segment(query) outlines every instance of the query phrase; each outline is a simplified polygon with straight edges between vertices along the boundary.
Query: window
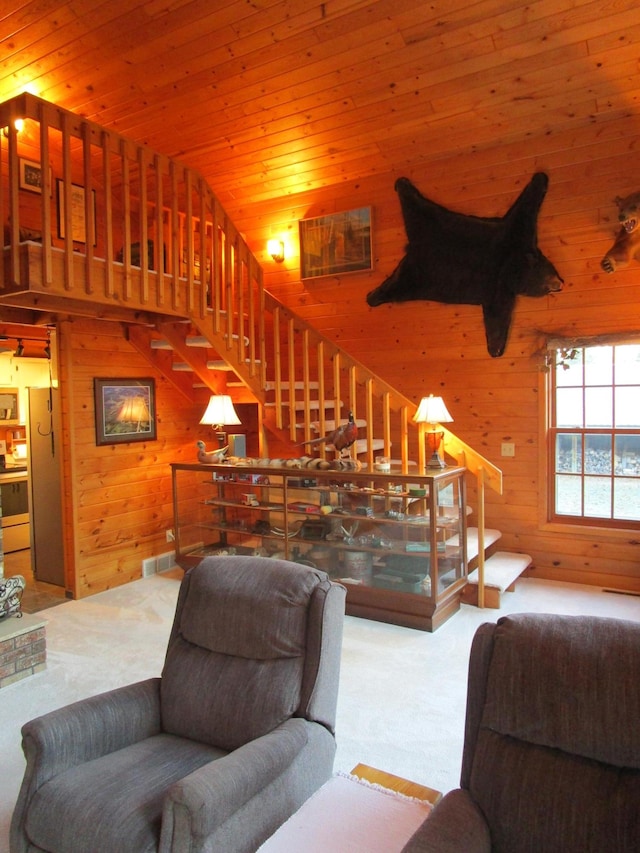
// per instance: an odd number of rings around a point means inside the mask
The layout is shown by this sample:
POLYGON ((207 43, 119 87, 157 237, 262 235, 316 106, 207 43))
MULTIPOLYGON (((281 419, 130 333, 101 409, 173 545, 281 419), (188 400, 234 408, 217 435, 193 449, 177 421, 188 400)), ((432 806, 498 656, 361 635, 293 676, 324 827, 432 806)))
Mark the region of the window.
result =
POLYGON ((585 346, 551 350, 550 392, 549 503, 551 520, 602 526, 640 528, 640 343, 585 346))

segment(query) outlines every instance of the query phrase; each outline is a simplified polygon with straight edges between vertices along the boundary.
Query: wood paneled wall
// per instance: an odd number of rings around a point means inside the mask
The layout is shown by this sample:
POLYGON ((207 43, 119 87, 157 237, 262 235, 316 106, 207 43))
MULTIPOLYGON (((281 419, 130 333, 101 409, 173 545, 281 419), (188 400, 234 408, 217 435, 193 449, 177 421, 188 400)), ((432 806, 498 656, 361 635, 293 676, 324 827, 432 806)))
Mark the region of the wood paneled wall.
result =
POLYGON ((539 219, 539 244, 566 282, 562 293, 539 299, 519 298, 505 356, 492 360, 487 353, 480 307, 418 302, 369 309, 364 296, 390 273, 401 258, 406 240, 394 185, 399 172, 352 181, 246 208, 230 206, 230 214, 264 265, 266 288, 415 402, 430 392, 442 394, 455 421, 451 429, 504 470, 504 494, 487 494, 487 524, 503 531, 502 547, 525 551, 533 556, 536 576, 640 590, 640 538, 637 531, 590 530, 546 524, 545 378, 541 354, 548 336, 579 336, 640 331, 640 264, 607 276, 599 264, 618 228, 614 198, 640 189, 633 153, 640 137, 640 119, 629 117, 614 121, 594 123, 590 128, 549 134, 524 144, 508 145, 424 162, 407 173, 424 194, 452 209, 481 216, 503 215, 535 171, 547 171, 551 182, 539 219), (298 219, 362 206, 373 205, 375 270, 371 273, 299 281, 298 219), (275 265, 266 253, 266 239, 278 235, 285 239, 287 255, 284 264, 275 265), (501 458, 501 442, 515 443, 515 458, 501 458))
POLYGON ((126 341, 120 323, 79 320, 63 323, 60 330, 60 364, 64 430, 64 456, 70 487, 66 496, 69 516, 65 521, 67 585, 74 596, 79 598, 140 578, 143 559, 171 551, 173 545, 166 543, 166 529, 173 528, 170 462, 196 460, 196 440, 201 438, 211 443, 211 429, 197 424, 204 409, 203 400, 192 406, 161 376, 156 374, 126 341), (152 376, 156 380, 157 440, 140 443, 96 446, 93 378, 139 378, 152 376))

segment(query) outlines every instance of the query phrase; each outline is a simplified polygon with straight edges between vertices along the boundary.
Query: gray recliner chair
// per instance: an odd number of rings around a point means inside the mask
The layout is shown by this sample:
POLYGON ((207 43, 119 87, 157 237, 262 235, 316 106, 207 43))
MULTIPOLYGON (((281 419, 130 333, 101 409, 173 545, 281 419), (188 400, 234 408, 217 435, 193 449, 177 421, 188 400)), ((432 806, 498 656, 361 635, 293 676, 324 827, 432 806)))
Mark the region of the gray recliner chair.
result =
POLYGON ((345 597, 345 590, 320 571, 282 560, 250 557, 212 557, 188 572, 182 582, 162 676, 92 697, 33 720, 22 728, 27 767, 11 825, 11 853, 144 853, 148 851, 225 851, 253 851, 332 774, 335 747, 334 730, 345 597))
POLYGON ((520 614, 481 626, 475 636, 470 657, 466 723, 460 788, 446 794, 403 849, 403 853, 637 853, 640 849, 640 624, 611 618, 520 614))

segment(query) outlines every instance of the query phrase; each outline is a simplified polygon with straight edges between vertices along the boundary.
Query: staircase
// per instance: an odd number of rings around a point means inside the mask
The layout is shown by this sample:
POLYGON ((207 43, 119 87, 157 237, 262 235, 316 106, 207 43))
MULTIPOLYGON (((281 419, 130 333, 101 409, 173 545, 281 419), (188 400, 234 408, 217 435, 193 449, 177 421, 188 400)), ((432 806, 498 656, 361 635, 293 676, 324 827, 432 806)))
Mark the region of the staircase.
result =
MULTIPOLYGON (((266 381, 261 399, 266 430, 291 444, 291 456, 299 456, 311 451, 300 446, 301 442, 327 433, 346 420, 348 410, 354 413, 360 436, 351 454, 372 471, 376 453, 394 459, 404 473, 422 469, 426 462, 424 432, 409 418, 416 406, 323 336, 264 291, 265 328, 274 330, 273 337, 264 339, 266 381)), ((467 560, 471 571, 461 601, 481 607, 499 608, 502 594, 513 589, 516 579, 532 564, 531 556, 492 549, 502 533, 484 526, 467 528, 467 560)), ((445 433, 444 450, 476 476, 479 519, 484 517, 484 485, 501 490, 501 472, 442 426, 445 433)), ((224 369, 236 379, 227 381, 226 390, 233 395, 234 385, 250 386, 250 370, 214 359, 207 362, 213 370, 224 369)), ((321 444, 314 446, 313 454, 333 458, 333 448, 321 444)), ((201 347, 210 339, 186 337, 184 346, 201 347)), ((152 341, 152 348, 172 348, 166 340, 152 341)), ((183 371, 187 364, 178 361, 173 367, 183 371)), ((256 374, 262 366, 255 365, 256 374)))
MULTIPOLYGON (((483 567, 484 607, 499 609, 501 604, 501 597, 505 592, 514 590, 516 581, 532 563, 532 558, 526 554, 502 551, 493 551, 492 546, 503 536, 498 529, 484 529, 484 563, 483 567)), ((471 605, 479 606, 480 588, 480 573, 477 567, 479 555, 479 541, 478 528, 470 526, 467 530, 467 561, 470 569, 467 579, 467 584, 462 592, 461 601, 471 605)), ((453 544, 458 544, 458 536, 453 539, 453 544)))
MULTIPOLYGON (((198 386, 215 393, 230 393, 235 400, 257 402, 262 415, 261 456, 268 456, 269 440, 288 446, 291 456, 302 455, 301 443, 327 433, 351 411, 359 426, 359 439, 352 451, 359 463, 372 471, 376 453, 393 459, 403 474, 425 469, 426 459, 425 425, 412 423, 416 404, 308 324, 264 289, 261 266, 202 177, 183 165, 31 95, 24 94, 0 105, 0 126, 5 128, 0 158, 9 180, 0 182, 0 215, 9 225, 0 276, 0 304, 120 321, 130 343, 192 403, 198 386), (19 190, 19 145, 14 119, 25 119, 31 145, 30 158, 53 166, 42 170, 42 192, 26 211, 19 190), (57 238, 51 219, 52 173, 63 177, 64 238, 57 238), (74 242, 72 185, 82 186, 84 205, 74 211, 94 241, 74 242)), ((484 487, 502 493, 502 471, 443 426, 445 452, 474 476, 478 520, 477 601, 484 607, 485 575, 484 487)), ((319 443, 313 454, 333 457, 331 448, 319 443)))

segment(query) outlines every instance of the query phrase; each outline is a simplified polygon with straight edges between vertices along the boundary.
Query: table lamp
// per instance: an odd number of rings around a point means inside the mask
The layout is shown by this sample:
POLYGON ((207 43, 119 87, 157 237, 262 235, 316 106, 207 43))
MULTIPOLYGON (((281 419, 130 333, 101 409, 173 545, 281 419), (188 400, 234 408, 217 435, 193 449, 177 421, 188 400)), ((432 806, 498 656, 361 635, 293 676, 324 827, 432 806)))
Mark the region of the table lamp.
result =
POLYGON ((226 439, 226 434, 221 428, 226 425, 237 425, 241 423, 233 406, 230 395, 212 395, 205 411, 200 421, 201 424, 211 425, 217 436, 220 447, 224 446, 226 439))
POLYGON ((428 447, 431 455, 426 468, 445 468, 445 463, 440 455, 439 450, 444 434, 441 430, 436 429, 437 424, 452 422, 453 420, 441 397, 434 397, 432 393, 427 397, 422 398, 413 419, 417 423, 425 423, 431 425, 431 429, 425 432, 428 447))

